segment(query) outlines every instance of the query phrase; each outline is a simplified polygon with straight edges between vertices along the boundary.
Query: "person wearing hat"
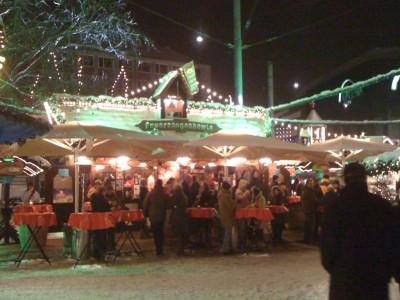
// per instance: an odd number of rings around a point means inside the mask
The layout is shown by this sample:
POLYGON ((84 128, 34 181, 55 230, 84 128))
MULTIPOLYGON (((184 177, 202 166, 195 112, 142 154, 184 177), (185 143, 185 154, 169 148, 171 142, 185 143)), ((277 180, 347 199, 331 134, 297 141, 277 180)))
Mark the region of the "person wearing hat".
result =
POLYGON ((388 201, 377 195, 368 192, 366 177, 366 172, 363 166, 357 163, 349 163, 344 170, 344 179, 345 185, 340 194, 338 200, 327 206, 320 233, 320 246, 322 265, 330 275, 330 282, 329 299, 361 299, 365 300, 372 299, 388 300, 388 284, 391 278, 395 246, 399 243, 395 238, 395 224, 394 209, 388 201))

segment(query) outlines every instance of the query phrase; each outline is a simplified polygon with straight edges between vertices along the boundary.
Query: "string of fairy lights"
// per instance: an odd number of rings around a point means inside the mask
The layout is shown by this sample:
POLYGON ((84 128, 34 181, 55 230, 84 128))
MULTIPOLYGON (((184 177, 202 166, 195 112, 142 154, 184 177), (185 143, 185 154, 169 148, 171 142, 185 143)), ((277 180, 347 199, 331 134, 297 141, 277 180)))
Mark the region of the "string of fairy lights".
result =
MULTIPOLYGON (((0 48, 2 51, 5 47, 5 38, 4 34, 2 30, 0 30, 0 48)), ((5 58, 4 56, 0 56, 0 69, 2 69, 6 59, 5 58)))
MULTIPOLYGON (((51 56, 53 60, 53 64, 57 74, 59 80, 61 81, 61 76, 58 65, 57 58, 56 54, 54 52, 50 52, 50 56, 51 56)), ((47 60, 50 61, 50 59, 47 60)))
POLYGON ((129 83, 126 72, 123 65, 122 65, 120 69, 119 73, 116 78, 113 84, 111 91, 111 95, 114 96, 114 91, 118 82, 122 79, 123 80, 124 88, 124 95, 126 99, 129 95, 129 83))
POLYGON ((35 78, 32 88, 30 92, 31 96, 30 98, 33 99, 35 91, 35 89, 39 82, 40 76, 40 74, 37 74, 35 77, 35 78))
POLYGON ((83 85, 82 78, 83 62, 82 58, 80 55, 78 58, 78 63, 77 61, 78 65, 77 75, 78 81, 78 95, 80 94, 81 90, 81 86, 83 85))
MULTIPOLYGON (((142 93, 148 93, 154 91, 158 86, 164 79, 163 77, 159 79, 141 86, 141 87, 129 91, 129 80, 127 76, 127 72, 123 64, 120 68, 119 73, 115 79, 111 91, 111 96, 118 96, 115 94, 117 85, 122 79, 124 88, 123 95, 127 99, 129 95, 133 96, 140 97, 142 93)), ((200 87, 207 95, 205 102, 215 103, 223 103, 231 105, 234 105, 234 103, 231 95, 225 96, 208 86, 201 84, 198 81, 197 83, 200 87)), ((78 96, 81 92, 81 88, 84 84, 82 79, 83 65, 83 60, 80 55, 77 62, 78 66, 77 72, 78 84, 78 96)), ((57 74, 59 80, 61 81, 61 73, 58 66, 57 57, 54 52, 50 52, 50 56, 52 57, 54 68, 57 74)), ((65 87, 62 92, 66 93, 65 87)), ((37 85, 37 81, 35 86, 37 85)))

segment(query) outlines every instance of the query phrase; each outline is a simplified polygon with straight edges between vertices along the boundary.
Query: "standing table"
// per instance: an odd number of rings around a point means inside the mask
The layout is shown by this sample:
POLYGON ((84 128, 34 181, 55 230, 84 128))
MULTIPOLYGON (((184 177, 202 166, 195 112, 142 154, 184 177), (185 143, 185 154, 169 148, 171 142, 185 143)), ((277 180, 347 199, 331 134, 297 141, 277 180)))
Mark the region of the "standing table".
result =
MULTIPOLYGON (((132 247, 134 252, 139 255, 139 254, 145 257, 143 252, 133 234, 133 227, 132 223, 139 222, 144 222, 145 218, 142 210, 121 210, 117 211, 112 211, 111 213, 116 223, 121 222, 122 224, 122 233, 119 237, 116 242, 116 252, 114 260, 115 261, 117 257, 123 252, 121 251, 126 241, 129 241, 132 247), (118 245, 121 240, 122 242, 118 247, 118 245)), ((132 253, 130 252, 124 252, 127 253, 132 253)))
MULTIPOLYGON (((249 221, 248 235, 247 235, 252 245, 252 249, 257 248, 258 250, 257 243, 260 238, 265 246, 265 251, 271 253, 269 245, 271 238, 271 233, 268 227, 268 238, 266 238, 261 225, 265 222, 269 222, 274 219, 273 215, 269 208, 256 208, 250 207, 248 208, 240 208, 236 209, 235 216, 236 220, 244 219, 248 219, 249 221)), ((251 248, 247 247, 247 252, 248 254, 251 248)))
MULTIPOLYGON (((115 255, 114 260, 115 261, 117 256, 119 256, 126 241, 129 241, 135 253, 145 256, 143 252, 133 235, 132 226, 127 225, 126 223, 130 223, 144 221, 144 215, 142 210, 119 210, 121 211, 103 212, 98 212, 72 213, 69 218, 68 225, 74 228, 82 230, 88 230, 91 237, 94 230, 100 230, 114 228, 118 222, 124 222, 122 234, 116 242, 117 248, 112 254, 115 255), (123 241, 118 247, 118 245, 121 240, 123 241)), ((74 267, 80 262, 82 254, 84 253, 89 246, 90 237, 88 242, 79 254, 76 260, 74 267)), ((108 267, 107 257, 105 257, 105 261, 108 267)), ((94 247, 100 247, 94 243, 94 247)))
MULTIPOLYGON (((82 250, 77 257, 74 266, 74 269, 80 261, 83 254, 89 246, 90 240, 93 235, 93 230, 100 230, 107 229, 115 227, 115 222, 113 217, 110 212, 103 212, 89 213, 72 213, 69 218, 68 225, 74 228, 82 230, 88 230, 90 238, 88 240, 86 244, 82 250)), ((94 242, 94 246, 100 251, 100 247, 94 242)), ((108 267, 108 262, 105 256, 105 262, 108 267)))
POLYGON ((37 239, 37 234, 42 226, 52 226, 57 225, 57 221, 55 213, 51 212, 37 213, 39 212, 24 212, 20 213, 15 213, 12 220, 12 224, 17 226, 26 225, 29 231, 30 235, 27 241, 23 246, 18 256, 15 261, 18 268, 34 240, 40 252, 45 260, 50 264, 51 264, 48 257, 45 253, 42 247, 37 239), (33 230, 31 226, 34 226, 33 230))
MULTIPOLYGON (((206 238, 202 238, 203 234, 205 234, 207 229, 206 228, 209 224, 206 223, 212 222, 212 219, 217 217, 217 211, 213 208, 191 207, 193 208, 188 208, 188 212, 189 216, 190 217, 197 220, 198 222, 196 225, 198 226, 196 235, 197 235, 207 249, 212 249, 213 251, 213 245, 206 238)), ((192 244, 191 250, 192 250, 194 245, 192 244)), ((211 236, 211 231, 210 234, 211 236)))

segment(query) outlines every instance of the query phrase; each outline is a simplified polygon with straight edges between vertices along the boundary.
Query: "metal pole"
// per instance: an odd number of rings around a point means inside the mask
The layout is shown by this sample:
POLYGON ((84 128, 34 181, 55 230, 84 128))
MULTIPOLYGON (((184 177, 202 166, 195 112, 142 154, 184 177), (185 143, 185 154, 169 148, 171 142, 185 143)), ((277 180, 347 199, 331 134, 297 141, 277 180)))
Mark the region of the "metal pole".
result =
MULTIPOLYGON (((273 65, 271 61, 268 61, 268 107, 273 107, 274 105, 274 96, 273 79, 273 65)), ((272 110, 271 112, 273 112, 272 110)))
POLYGON ((79 152, 79 147, 78 145, 75 149, 74 156, 74 193, 75 209, 75 213, 77 213, 80 211, 79 208, 79 165, 77 162, 77 160, 79 152))
POLYGON ((238 102, 238 105, 243 106, 243 87, 242 64, 242 50, 241 27, 241 7, 240 0, 233 0, 234 2, 233 12, 234 18, 234 55, 235 77, 235 98, 238 102))
MULTIPOLYGON (((267 77, 268 83, 267 81, 268 87, 268 107, 270 108, 274 106, 274 100, 273 81, 273 65, 271 61, 268 61, 268 73, 267 77)), ((271 124, 271 137, 275 137, 274 123, 272 121, 271 124)), ((274 111, 272 110, 270 110, 270 118, 273 118, 274 116, 274 111)))

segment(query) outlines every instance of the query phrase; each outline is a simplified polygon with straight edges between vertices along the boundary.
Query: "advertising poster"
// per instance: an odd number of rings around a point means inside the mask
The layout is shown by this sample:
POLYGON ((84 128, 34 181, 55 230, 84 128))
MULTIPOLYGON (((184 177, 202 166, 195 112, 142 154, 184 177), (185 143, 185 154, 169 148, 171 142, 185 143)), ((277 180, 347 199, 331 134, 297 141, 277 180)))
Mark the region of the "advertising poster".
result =
POLYGON ((59 169, 57 174, 53 179, 53 203, 73 203, 73 180, 71 176, 69 174, 69 170, 67 169, 59 169))

